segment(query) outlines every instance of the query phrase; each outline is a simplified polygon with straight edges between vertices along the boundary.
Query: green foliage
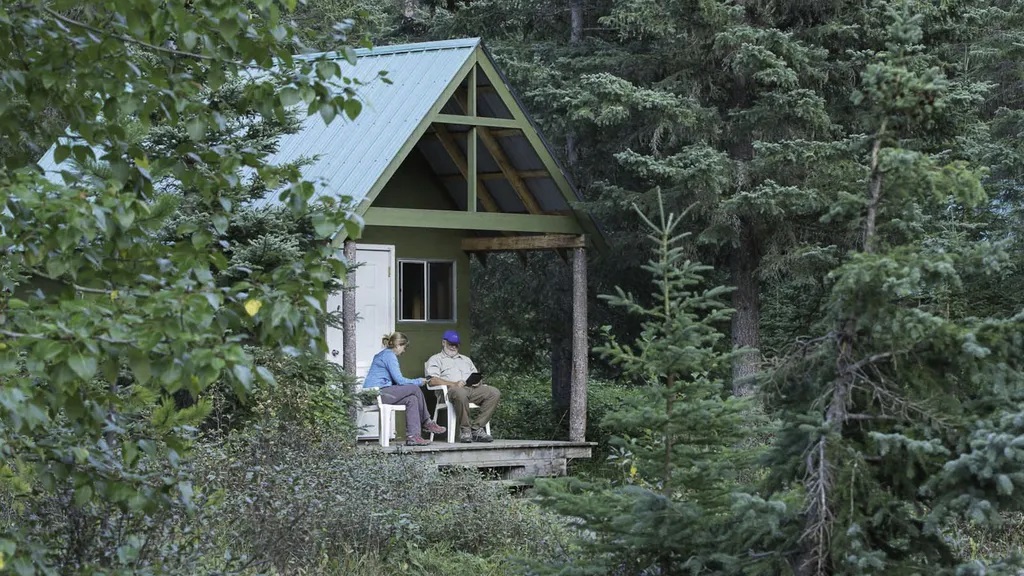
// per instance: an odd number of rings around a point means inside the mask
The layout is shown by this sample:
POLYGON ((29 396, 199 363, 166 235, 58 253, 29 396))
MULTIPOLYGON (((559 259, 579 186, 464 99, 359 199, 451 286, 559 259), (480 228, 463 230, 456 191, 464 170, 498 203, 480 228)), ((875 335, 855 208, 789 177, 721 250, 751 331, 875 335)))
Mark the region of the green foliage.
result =
POLYGON ((740 470, 744 467, 742 441, 748 433, 751 412, 742 400, 729 396, 721 375, 728 372, 729 355, 716 351, 716 344, 724 335, 715 327, 732 312, 720 300, 728 291, 725 287, 703 288, 705 267, 686 259, 679 244, 685 236, 676 232, 680 219, 662 214, 657 223, 646 219, 656 256, 643 267, 651 276, 655 305, 646 308, 624 290, 605 299, 642 319, 642 333, 633 344, 621 344, 612 334, 598 350, 629 376, 647 383, 637 396, 627 400, 604 418, 603 424, 616 433, 617 462, 626 472, 621 479, 605 482, 571 482, 537 481, 540 493, 558 512, 574 518, 581 533, 579 554, 570 562, 547 566, 553 574, 670 574, 707 571, 733 572, 739 560, 727 551, 728 535, 732 522, 732 492, 737 489, 740 470))
MULTIPOLYGON (((327 292, 344 270, 340 254, 327 240, 342 227, 359 228, 335 200, 308 203, 315 188, 302 180, 297 166, 270 166, 265 161, 267 140, 230 138, 236 127, 280 129, 290 121, 287 107, 297 104, 326 120, 358 112, 353 84, 341 89, 327 87, 342 74, 337 63, 292 57, 304 48, 286 17, 294 2, 259 1, 245 5, 201 0, 168 7, 159 2, 21 2, 0 7, 0 53, 10 56, 0 74, 0 145, 9 150, 0 179, 0 250, 4 255, 0 299, 0 455, 31 487, 33 499, 58 502, 73 490, 72 502, 86 512, 95 501, 114 508, 130 528, 164 509, 195 506, 194 487, 179 466, 193 442, 196 427, 212 410, 203 395, 215 382, 226 381, 240 397, 274 381, 272 372, 254 361, 244 344, 256 344, 284 354, 324 353, 321 316, 327 292), (296 222, 312 221, 311 246, 298 258, 246 270, 231 269, 232 242, 227 227, 241 211, 238 193, 243 172, 276 191, 296 222), (55 161, 73 160, 88 171, 62 170, 59 184, 36 173, 24 143, 44 140, 48 116, 67 120, 67 136, 56 144, 55 161), (189 196, 185 211, 203 216, 176 221, 164 191, 170 189, 189 196), (182 409, 163 395, 180 393, 200 399, 182 409), (244 72, 262 80, 238 86, 229 82, 244 72), (163 137, 164 149, 139 136, 163 137), (210 134, 222 139, 218 146, 203 141, 210 134), (218 104, 214 97, 227 91, 233 96, 218 104)), ((29 523, 4 524, 0 540, 4 561, 21 574, 53 573, 60 542, 38 537, 29 523)), ((110 555, 83 561, 76 571, 133 572, 131 561, 110 555)))
POLYGON ((951 536, 960 556, 972 560, 983 560, 989 558, 1002 558, 1011 557, 1024 548, 1024 544, 1021 540, 1024 526, 1024 513, 1006 514, 997 529, 967 521, 957 523, 951 536))
MULTIPOLYGON (((566 438, 568 423, 551 410, 551 379, 548 375, 510 374, 500 373, 488 376, 488 382, 502 391, 502 398, 492 420, 493 434, 498 438, 520 438, 562 440, 566 438)), ((637 388, 612 381, 593 378, 588 381, 587 408, 588 440, 598 443, 593 460, 574 463, 577 471, 581 468, 591 469, 608 453, 611 431, 605 424, 607 414, 619 409, 623 404, 639 399, 641 393, 637 388)))
POLYGON ((354 380, 346 375, 338 365, 319 357, 304 356, 292 357, 268 349, 254 348, 249 350, 257 366, 265 368, 273 374, 275 383, 259 388, 243 400, 233 393, 229 383, 223 380, 216 383, 201 398, 208 398, 212 407, 211 414, 201 423, 204 431, 225 433, 238 430, 267 421, 281 421, 300 428, 311 434, 329 431, 332 435, 354 439, 356 435, 355 422, 352 415, 360 403, 354 390, 354 380))
POLYGON ((372 574, 427 573, 438 568, 455 575, 519 573, 512 558, 552 557, 568 536, 562 523, 528 500, 511 496, 502 486, 482 480, 474 471, 462 470, 439 471, 428 462, 351 449, 346 438, 323 425, 317 431, 282 421, 264 420, 221 441, 200 443, 180 470, 189 477, 203 479, 193 490, 193 509, 177 504, 146 515, 126 514, 114 503, 93 499, 80 504, 71 490, 52 497, 27 500, 0 489, 0 522, 26 523, 33 537, 49 541, 58 573, 79 573, 119 566, 125 572, 181 575, 214 572, 250 575, 271 573, 372 574), (47 518, 47 523, 33 522, 32 518, 47 518))
MULTIPOLYGON (((618 285, 638 293, 643 281, 635 270, 643 260, 644 226, 628 208, 635 203, 650 211, 659 189, 670 211, 683 214, 694 239, 687 250, 719 268, 716 273, 734 287, 733 345, 759 348, 760 281, 794 266, 797 248, 821 240, 835 243, 842 249, 854 243, 856 230, 819 221, 862 174, 851 152, 863 139, 856 125, 848 122, 849 94, 856 84, 861 61, 858 51, 875 40, 854 30, 872 30, 871 11, 850 3, 750 2, 609 0, 585 5, 586 37, 577 45, 565 46, 566 22, 555 33, 550 22, 532 29, 520 24, 525 17, 487 21, 483 13, 500 14, 494 3, 478 3, 455 14, 454 21, 496 39, 498 57, 547 133, 566 145, 568 166, 584 190, 588 206, 600 218, 612 239, 613 253, 593 268, 599 291, 618 285)), ((736 356, 737 382, 756 371, 759 361, 755 352, 736 356)), ((626 315, 600 322, 612 324, 623 339, 635 337, 636 327, 626 315)), ((526 13, 550 20, 545 1, 524 5, 526 13)), ((512 279, 511 294, 532 294, 520 279, 512 279)))
MULTIPOLYGON (((564 534, 560 525, 527 500, 513 498, 501 485, 484 482, 475 471, 455 469, 440 473, 429 461, 348 448, 342 439, 332 434, 317 438, 292 427, 256 426, 200 453, 200 476, 207 479, 208 489, 220 491, 219 517, 209 528, 231 544, 236 554, 262 559, 284 574, 313 568, 325 557, 344 563, 346 558, 379 557, 394 566, 402 562, 423 564, 425 551, 478 556, 482 558, 513 555, 550 557, 564 534)), ((434 559, 433 566, 446 565, 441 559, 434 559)))
POLYGON ((312 49, 321 50, 336 50, 338 46, 336 36, 339 31, 343 31, 348 37, 360 40, 361 42, 372 41, 377 44, 387 44, 392 43, 397 34, 401 18, 389 3, 370 0, 307 0, 296 4, 292 20, 303 43, 312 49))
MULTIPOLYGON (((645 298, 638 284, 640 221, 624 210, 632 202, 652 206, 659 186, 673 208, 691 207, 685 227, 698 235, 691 247, 735 279, 736 258, 753 253, 754 293, 763 304, 761 350, 776 371, 767 391, 770 411, 787 422, 766 470, 772 480, 761 494, 740 499, 735 537, 748 550, 743 569, 752 573, 809 572, 808 497, 803 488, 815 439, 828 435, 837 516, 830 519, 835 547, 829 573, 953 571, 967 548, 947 545, 948 531, 970 522, 939 510, 935 496, 916 493, 926 478, 977 441, 947 489, 972 495, 957 502, 967 509, 1010 504, 996 472, 1013 468, 994 454, 1018 437, 1011 423, 1018 378, 1014 353, 1021 299, 1012 287, 1020 284, 1021 224, 1023 10, 1020 2, 829 1, 755 2, 609 0, 583 3, 583 41, 570 46, 568 14, 544 1, 522 3, 478 2, 436 19, 439 33, 483 33, 550 138, 565 149, 565 159, 616 247, 610 258, 596 260, 592 282, 600 287, 619 284, 645 298), (837 361, 857 367, 848 412, 857 415, 836 430, 823 424, 837 376, 837 361), (872 198, 867 192, 874 170, 881 175, 881 200, 875 204, 872 254, 862 254, 872 198), (841 352, 847 327, 855 333, 847 360, 841 352), (870 149, 879 141, 879 163, 873 166, 870 149), (971 476, 966 469, 991 470, 992 476, 971 476), (983 429, 999 442, 986 447, 983 429)), ((492 320, 478 327, 478 335, 494 335, 495 350, 519 350, 542 337, 543 304, 523 305, 530 295, 552 300, 551 292, 539 292, 540 279, 557 277, 532 265, 524 272, 488 268, 487 309, 524 311, 522 326, 492 320)), ((599 307, 591 314, 628 342, 637 328, 622 314, 610 322, 599 307)), ((972 557, 997 572, 1014 570, 996 559, 1007 547, 972 557)), ((982 534, 1002 535, 1004 528, 972 526, 982 534)))
MULTIPOLYGON (((188 574, 214 567, 209 562, 223 562, 222 569, 239 569, 253 557, 223 556, 219 551, 228 544, 223 535, 198 529, 220 516, 223 497, 210 486, 211 474, 197 469, 192 450, 199 450, 199 465, 221 434, 202 438, 182 457, 154 448, 147 452, 124 445, 123 463, 109 457, 102 461, 106 466, 144 471, 135 475, 135 496, 122 487, 114 499, 99 499, 81 471, 57 480, 38 477, 34 466, 15 460, 0 469, 0 527, 7 531, 19 526, 41 563, 52 563, 62 573, 85 573, 115 568, 133 573, 188 574), (169 483, 177 484, 179 499, 157 508, 145 501, 166 490, 169 483), (127 508, 121 497, 130 497, 127 508)), ((262 429, 271 422, 308 440, 329 436, 331 443, 350 444, 356 433, 349 412, 353 402, 350 383, 335 365, 320 359, 286 357, 264 349, 252 350, 256 365, 270 371, 276 384, 258 389, 242 407, 226 382, 215 383, 186 408, 168 396, 157 402, 151 397, 140 403, 140 412, 148 415, 148 423, 135 421, 120 412, 134 436, 153 437, 153 429, 164 434, 186 422, 200 422, 202 426, 226 433, 230 427, 252 426, 262 429)), ((98 460, 105 457, 104 446, 88 447, 74 437, 70 425, 62 419, 61 424, 36 440, 43 444, 76 446, 68 450, 78 459, 98 460)), ((118 382, 127 390, 134 386, 127 371, 118 382)))
POLYGON ((792 549, 792 569, 807 574, 911 573, 926 570, 966 573, 1011 573, 1021 560, 1014 556, 969 558, 948 536, 964 521, 997 528, 1003 511, 1018 511, 1024 502, 1012 494, 1021 467, 1014 443, 1020 439, 1021 316, 977 317, 972 310, 951 310, 951 296, 963 294, 965 278, 999 277, 1009 260, 1001 244, 950 231, 950 222, 985 199, 981 184, 984 172, 965 160, 956 140, 977 121, 980 88, 963 79, 939 73, 941 50, 921 44, 927 20, 905 4, 878 10, 888 21, 885 47, 871 53, 855 103, 862 107, 859 120, 873 135, 862 151, 867 163, 865 189, 837 208, 862 231, 860 246, 829 273, 815 337, 798 344, 775 373, 767 390, 768 405, 783 423, 771 459, 771 492, 785 493, 799 485, 803 507, 766 511, 786 537, 772 553, 792 549))
MULTIPOLYGON (((609 0, 565 5, 551 0, 395 3, 343 0, 157 3, 153 0, 94 3, 30 0, 0 6, 0 485, 0 568, 29 573, 161 573, 514 574, 525 569, 507 556, 526 556, 568 573, 678 573, 683 565, 729 573, 1018 573, 1021 470, 1020 313, 1021 237, 1024 11, 1016 1, 769 2, 609 0), (591 381, 588 421, 608 460, 589 470, 610 480, 540 484, 559 511, 579 522, 585 538, 567 545, 559 521, 460 472, 444 475, 410 461, 352 453, 349 385, 322 356, 323 298, 341 271, 324 239, 347 221, 339 206, 307 207, 313 188, 300 182, 301 163, 272 167, 262 161, 306 109, 328 120, 358 110, 351 93, 326 90, 346 66, 290 58, 305 48, 346 51, 347 38, 405 41, 482 34, 572 172, 615 248, 591 261, 592 288, 636 295, 626 306, 591 305, 591 325, 611 325, 609 354, 593 365, 597 374, 621 373, 621 382, 591 381), (762 471, 742 458, 765 438, 747 426, 757 416, 721 399, 725 340, 704 341, 726 318, 686 334, 704 344, 678 350, 650 336, 640 312, 660 300, 637 270, 647 259, 645 222, 628 207, 655 208, 660 192, 693 237, 679 247, 718 266, 691 269, 712 286, 733 277, 735 305, 763 329, 758 347, 775 371, 764 383, 767 408, 783 425, 762 471), (29 164, 60 134, 58 155, 73 170, 42 181, 29 164), (679 402, 657 374, 681 362, 716 364, 675 382, 687 392, 679 402), (255 211, 249 201, 284 191, 284 208, 255 211), (582 5, 583 38, 569 45, 571 10, 582 5), (757 494, 728 493, 765 479, 757 494), (234 82, 241 69, 252 70, 253 83, 234 82)), ((504 395, 494 424, 499 437, 559 438, 564 424, 550 415, 551 381, 528 375, 563 363, 569 298, 567 266, 553 255, 530 255, 529 267, 500 256, 473 270, 475 346, 504 395)))
MULTIPOLYGON (((0 526, 22 526, 23 537, 30 542, 37 563, 52 565, 56 573, 64 574, 120 571, 125 573, 184 575, 220 570, 238 573, 246 564, 248 559, 219 554, 221 550, 217 535, 201 528, 216 519, 216 508, 207 494, 197 487, 189 495, 188 503, 177 502, 143 514, 124 510, 119 503, 81 496, 82 492, 65 486, 58 490, 50 490, 45 493, 12 495, 0 487, 0 526)), ((176 471, 164 470, 177 474, 184 480, 191 477, 187 466, 176 471)), ((15 558, 11 564, 15 571, 25 567, 15 558)))
POLYGON ((525 286, 530 293, 542 292, 544 282, 559 273, 566 275, 568 266, 561 262, 550 262, 547 258, 534 256, 530 269, 524 270, 521 262, 511 255, 498 253, 488 257, 487 269, 473 264, 471 272, 471 288, 473 295, 470 303, 474 337, 472 354, 475 360, 489 372, 513 373, 517 372, 528 373, 538 372, 549 365, 548 347, 544 345, 551 336, 548 327, 554 312, 555 302, 544 303, 526 298, 517 298, 515 293, 525 286), (550 273, 548 277, 535 272, 538 267, 550 273), (510 276, 519 279, 514 284, 504 281, 510 276))
POLYGON ((305 571, 310 574, 346 576, 402 576, 406 575, 429 576, 436 574, 448 574, 454 576, 517 576, 523 574, 523 567, 520 562, 511 560, 503 554, 481 556, 453 549, 451 544, 440 543, 413 547, 400 557, 393 555, 384 557, 372 553, 360 555, 350 554, 342 558, 333 558, 325 557, 320 564, 305 571))

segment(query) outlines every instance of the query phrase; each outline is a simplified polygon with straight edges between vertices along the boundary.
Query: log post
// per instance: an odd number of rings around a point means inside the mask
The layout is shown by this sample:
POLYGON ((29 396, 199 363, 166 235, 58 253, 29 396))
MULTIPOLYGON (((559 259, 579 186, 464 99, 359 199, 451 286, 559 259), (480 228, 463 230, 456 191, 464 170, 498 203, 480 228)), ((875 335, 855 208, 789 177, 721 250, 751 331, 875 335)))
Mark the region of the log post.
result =
POLYGON ((356 301, 355 293, 356 285, 356 262, 357 254, 355 242, 348 238, 344 243, 344 252, 347 268, 342 298, 343 365, 344 372, 349 376, 354 378, 356 374, 356 301))
POLYGON ((586 433, 588 358, 587 323, 587 265, 585 248, 579 247, 573 249, 572 265, 573 283, 573 296, 572 365, 569 430, 569 440, 579 442, 585 440, 586 433))

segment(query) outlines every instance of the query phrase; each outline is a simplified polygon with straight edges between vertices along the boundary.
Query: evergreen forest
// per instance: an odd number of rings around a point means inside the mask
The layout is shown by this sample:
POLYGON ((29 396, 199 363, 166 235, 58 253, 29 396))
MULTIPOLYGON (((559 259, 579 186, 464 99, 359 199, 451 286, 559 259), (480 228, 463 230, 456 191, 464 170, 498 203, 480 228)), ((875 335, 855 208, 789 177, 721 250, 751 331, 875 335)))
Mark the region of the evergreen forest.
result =
MULTIPOLYGON (((923 575, 1024 575, 1024 291, 1024 116, 1024 0, 4 0, 0 5, 0 575, 311 575, 923 575), (268 159, 308 114, 341 123, 371 112, 351 78, 357 48, 479 36, 552 146, 605 235, 609 249, 589 252, 589 386, 586 438, 596 444, 592 460, 574 462, 569 474, 511 489, 470 469, 448 469, 355 447, 356 413, 371 398, 325 354, 326 298, 343 283, 350 262, 332 239, 339 229, 357 238, 363 224, 343 199, 320 194, 302 175, 306 160, 280 165, 268 159), (36 163, 55 145, 53 159, 80 167, 58 179, 46 178, 36 163), (342 62, 294 55, 335 50, 342 62), (257 207, 270 193, 284 200, 279 207, 257 207)), ((572 269, 557 253, 536 252, 522 259, 502 253, 472 263, 472 355, 503 396, 494 420, 496 438, 567 439, 572 355, 572 269)))

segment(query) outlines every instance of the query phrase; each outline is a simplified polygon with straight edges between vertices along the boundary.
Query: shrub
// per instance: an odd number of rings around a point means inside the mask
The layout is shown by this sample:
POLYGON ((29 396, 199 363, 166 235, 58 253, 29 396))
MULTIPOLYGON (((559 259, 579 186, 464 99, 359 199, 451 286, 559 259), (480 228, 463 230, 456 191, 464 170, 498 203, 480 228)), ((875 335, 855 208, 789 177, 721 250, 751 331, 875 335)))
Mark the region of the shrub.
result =
MULTIPOLYGON (((68 573, 106 572, 191 574, 197 571, 237 569, 248 564, 253 558, 224 553, 219 533, 199 530, 217 512, 219 492, 193 488, 203 483, 193 462, 187 455, 189 445, 198 446, 200 457, 209 453, 207 445, 194 441, 198 432, 175 419, 191 412, 206 414, 215 407, 202 426, 218 433, 249 423, 271 421, 310 437, 327 434, 332 438, 354 439, 355 427, 349 413, 355 400, 345 375, 334 365, 320 358, 283 356, 263 349, 251 348, 256 365, 268 368, 276 383, 259 388, 244 402, 235 400, 227 385, 213 385, 197 398, 183 398, 192 407, 173 413, 157 395, 135 385, 134 380, 124 375, 118 381, 118 393, 131 397, 134 411, 118 413, 119 435, 101 435, 89 444, 63 419, 57 419, 37 441, 53 445, 79 444, 81 450, 67 452, 64 460, 71 470, 61 475, 40 474, 47 469, 38 463, 16 459, 0 460, 0 553, 10 557, 4 536, 17 530, 22 536, 21 550, 33 549, 32 561, 68 573), (151 426, 179 426, 184 442, 166 450, 174 458, 165 462, 153 456, 168 448, 145 439, 151 426), (91 471, 131 487, 135 494, 108 487, 109 498, 94 498, 92 488, 81 481, 91 471), (118 455, 138 447, 122 461, 118 455)), ((109 386, 97 381, 89 397, 100 399, 109 386)), ((24 555, 11 561, 17 571, 26 561, 24 555)))
POLYGON ((318 430, 330 430, 332 434, 354 438, 356 431, 353 416, 357 401, 353 393, 354 380, 344 374, 340 366, 321 358, 308 356, 291 357, 264 348, 252 348, 247 351, 253 356, 255 365, 267 368, 274 375, 275 384, 262 386, 245 399, 237 397, 226 381, 211 387, 210 396, 214 410, 203 425, 207 431, 225 432, 241 429, 248 425, 262 421, 277 420, 294 423, 309 431, 318 430))
MULTIPOLYGON (((255 392, 245 403, 234 404, 212 433, 197 439, 179 467, 149 477, 188 485, 190 493, 172 506, 134 510, 122 503, 77 498, 73 477, 42 498, 33 487, 34 475, 0 465, 0 527, 29 526, 31 539, 47 551, 48 562, 63 574, 91 572, 182 575, 199 573, 376 574, 420 573, 471 574, 510 574, 518 572, 508 557, 548 557, 558 549, 566 534, 560 520, 539 510, 531 501, 512 497, 501 485, 484 481, 476 471, 457 469, 442 471, 417 457, 387 454, 352 447, 353 425, 347 414, 354 400, 343 375, 331 364, 314 359, 288 358, 253 351, 259 363, 273 370, 276 386, 255 392)), ((157 461, 146 462, 144 468, 157 473, 157 461)))
POLYGON ((218 520, 211 528, 238 547, 234 552, 264 559, 278 571, 286 573, 332 564, 342 564, 349 558, 410 559, 418 549, 453 547, 464 553, 485 557, 515 554, 548 556, 561 536, 561 525, 537 510, 531 502, 512 498, 502 486, 483 481, 475 471, 456 469, 439 472, 433 464, 415 457, 347 447, 346 442, 286 425, 258 426, 204 449, 196 471, 207 482, 207 490, 219 493, 218 520))
POLYGON ((1001 523, 996 526, 982 526, 962 520, 954 523, 949 536, 953 547, 961 557, 971 560, 975 560, 987 558, 1005 558, 1020 553, 1024 548, 1024 513, 1015 512, 1001 514, 1001 523))
MULTIPOLYGON (((22 544, 31 551, 29 555, 38 564, 45 564, 62 574, 139 574, 184 575, 200 573, 236 571, 244 567, 248 559, 222 554, 210 554, 209 550, 220 550, 213 534, 201 528, 211 522, 214 510, 203 493, 194 494, 187 499, 193 506, 186 506, 182 501, 159 507, 134 499, 128 504, 95 498, 83 498, 81 490, 75 490, 73 477, 43 493, 15 476, 0 479, 0 535, 17 526, 21 528, 25 538, 22 544)), ((143 492, 160 490, 187 477, 190 466, 186 464, 174 470, 168 467, 162 471, 163 479, 156 482, 151 476, 141 486, 143 492)), ((14 559, 9 566, 14 573, 32 573, 23 557, 14 559)), ((156 461, 149 457, 144 468, 153 469, 156 461)))

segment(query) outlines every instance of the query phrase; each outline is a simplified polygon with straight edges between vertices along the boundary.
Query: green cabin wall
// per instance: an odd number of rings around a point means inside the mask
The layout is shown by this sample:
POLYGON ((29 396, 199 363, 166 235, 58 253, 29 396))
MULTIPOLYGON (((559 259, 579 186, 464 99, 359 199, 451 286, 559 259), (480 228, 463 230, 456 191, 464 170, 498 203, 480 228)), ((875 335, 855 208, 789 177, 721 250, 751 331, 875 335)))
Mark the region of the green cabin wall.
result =
MULTIPOLYGON (((409 337, 410 344, 406 352, 399 359, 403 375, 410 377, 422 376, 424 362, 440 350, 442 334, 447 330, 455 328, 463 339, 463 352, 470 354, 472 345, 470 330, 470 264, 468 255, 461 250, 461 240, 471 235, 466 231, 454 230, 369 226, 356 243, 395 245, 395 259, 431 259, 454 260, 456 271, 456 322, 399 322, 398 297, 399 292, 397 266, 392 275, 394 283, 396 329, 409 337)), ((444 186, 433 173, 425 159, 415 149, 401 165, 373 202, 373 206, 386 207, 443 210, 457 209, 444 186)))

